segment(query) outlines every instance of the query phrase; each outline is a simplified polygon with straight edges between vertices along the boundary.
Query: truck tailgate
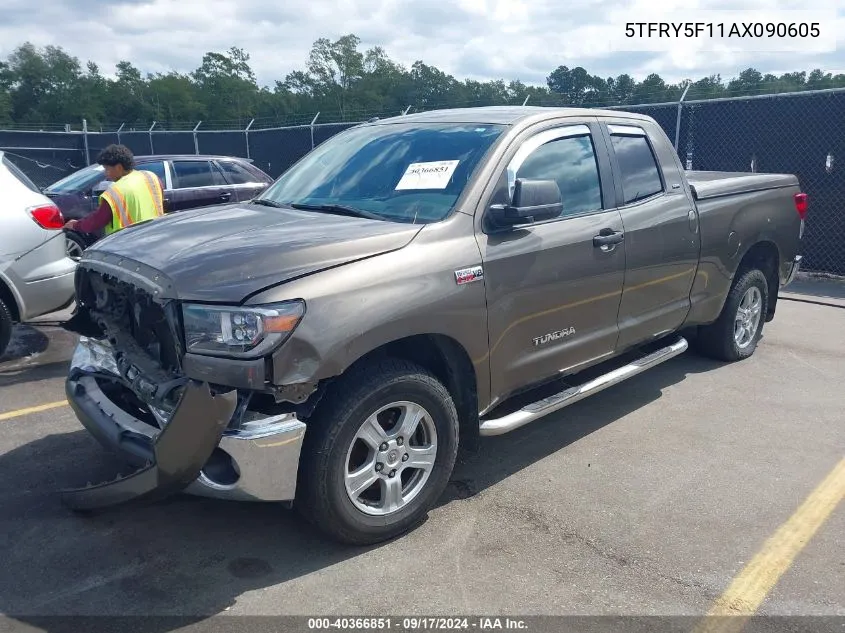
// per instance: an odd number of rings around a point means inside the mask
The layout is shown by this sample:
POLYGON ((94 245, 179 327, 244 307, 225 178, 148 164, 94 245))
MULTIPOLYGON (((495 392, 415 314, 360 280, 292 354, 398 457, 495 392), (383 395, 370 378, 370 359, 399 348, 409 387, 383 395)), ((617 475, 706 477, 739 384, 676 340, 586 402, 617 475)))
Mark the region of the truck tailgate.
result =
POLYGON ((787 187, 799 187, 798 177, 790 174, 707 171, 686 171, 685 176, 690 185, 696 200, 700 200, 722 196, 740 194, 769 189, 787 187))

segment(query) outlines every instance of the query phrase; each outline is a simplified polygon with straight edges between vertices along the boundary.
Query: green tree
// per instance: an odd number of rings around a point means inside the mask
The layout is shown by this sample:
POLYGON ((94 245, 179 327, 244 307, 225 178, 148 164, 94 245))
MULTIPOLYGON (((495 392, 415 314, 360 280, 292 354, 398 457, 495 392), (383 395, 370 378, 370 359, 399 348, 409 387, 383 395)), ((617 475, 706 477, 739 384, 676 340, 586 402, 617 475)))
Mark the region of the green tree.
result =
POLYGON ((121 61, 116 64, 116 80, 110 81, 107 86, 104 107, 104 111, 109 113, 108 122, 119 125, 123 123, 130 127, 148 127, 153 120, 154 110, 148 96, 148 84, 142 77, 140 71, 127 61, 121 61))
POLYGON ((286 83, 293 91, 310 95, 322 108, 334 108, 339 111, 341 119, 345 118, 346 113, 353 101, 352 91, 355 86, 362 78, 364 73, 364 54, 357 50, 361 39, 350 33, 333 42, 326 38, 320 38, 313 44, 306 67, 306 71, 298 71, 288 76, 286 83))
POLYGON ((521 104, 529 97, 529 105, 568 105, 603 106, 676 101, 688 85, 687 100, 802 90, 815 90, 845 86, 845 74, 834 75, 821 69, 773 75, 748 67, 726 82, 718 74, 671 84, 654 72, 638 82, 629 73, 605 78, 578 67, 557 66, 546 78, 545 85, 528 85, 516 77, 484 81, 459 79, 419 59, 408 68, 390 58, 384 48, 376 46, 362 52, 360 37, 350 33, 334 40, 323 37, 314 41, 304 66, 267 85, 260 87, 245 50, 233 47, 224 52, 207 52, 192 73, 170 72, 144 75, 130 61, 120 61, 110 78, 91 62, 84 63, 54 45, 40 49, 25 41, 0 63, 0 124, 16 123, 37 125, 70 123, 77 128, 85 118, 91 128, 125 125, 130 128, 146 129, 154 119, 161 127, 187 127, 202 119, 205 126, 243 128, 252 117, 263 123, 309 122, 319 110, 321 122, 359 120, 375 115, 396 115, 410 105, 418 110, 471 105, 521 104))
POLYGON ((0 125, 7 125, 13 123, 12 112, 11 77, 11 73, 8 66, 5 62, 0 61, 0 125))
POLYGON ((191 80, 190 76, 172 72, 167 74, 158 73, 154 76, 148 76, 147 85, 155 120, 166 128, 189 122, 194 122, 206 118, 206 109, 202 99, 201 88, 191 80))
POLYGON ((420 109, 445 106, 449 104, 450 98, 458 92, 459 83, 455 78, 432 66, 427 65, 419 59, 412 66, 410 74, 413 87, 411 104, 420 109))
POLYGON ((716 74, 691 83, 685 100, 709 99, 725 96, 725 87, 722 83, 720 75, 716 74))
POLYGON ((580 67, 570 69, 566 66, 560 66, 547 77, 547 83, 549 90, 562 96, 564 105, 578 105, 583 104, 594 90, 594 80, 584 68, 580 67))
POLYGON ((243 127, 253 117, 256 110, 258 88, 255 76, 249 64, 250 55, 241 49, 233 47, 227 53, 208 52, 203 57, 201 66, 192 73, 191 77, 199 89, 199 96, 208 120, 229 123, 243 127))
POLYGON ((11 102, 13 119, 19 122, 44 124, 71 120, 78 121, 81 114, 76 99, 82 74, 79 60, 69 55, 60 47, 48 46, 42 50, 27 42, 20 46, 10 55, 7 65, 7 72, 11 86, 11 102))
POLYGON ((763 77, 761 73, 755 69, 748 68, 739 73, 739 76, 729 82, 727 88, 728 96, 739 96, 759 94, 763 85, 763 77))

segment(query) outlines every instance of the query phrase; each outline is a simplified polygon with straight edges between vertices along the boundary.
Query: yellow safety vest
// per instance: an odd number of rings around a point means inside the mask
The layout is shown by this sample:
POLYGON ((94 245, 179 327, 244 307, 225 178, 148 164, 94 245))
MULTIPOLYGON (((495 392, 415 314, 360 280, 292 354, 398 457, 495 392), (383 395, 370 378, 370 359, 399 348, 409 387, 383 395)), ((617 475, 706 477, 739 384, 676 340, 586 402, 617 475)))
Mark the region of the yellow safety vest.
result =
POLYGON ((112 211, 112 221, 103 229, 106 235, 113 233, 133 224, 163 216, 163 194, 160 180, 157 175, 149 171, 141 170, 133 170, 115 182, 100 196, 100 201, 105 200, 109 205, 112 211))

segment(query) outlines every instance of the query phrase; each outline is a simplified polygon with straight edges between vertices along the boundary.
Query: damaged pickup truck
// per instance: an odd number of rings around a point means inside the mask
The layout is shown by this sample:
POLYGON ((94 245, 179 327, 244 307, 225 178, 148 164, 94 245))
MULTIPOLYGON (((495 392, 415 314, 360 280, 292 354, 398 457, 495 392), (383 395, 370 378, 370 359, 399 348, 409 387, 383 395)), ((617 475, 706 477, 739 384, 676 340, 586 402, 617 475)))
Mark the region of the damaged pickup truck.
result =
POLYGON ((663 130, 648 116, 615 111, 516 107, 494 107, 430 112, 369 122, 336 135, 312 150, 253 201, 174 214, 128 228, 88 248, 78 265, 77 296, 86 322, 66 382, 67 397, 81 422, 97 439, 138 469, 125 478, 63 493, 67 505, 85 510, 182 491, 222 499, 290 503, 330 537, 348 543, 373 543, 399 535, 418 523, 438 500, 449 481, 460 444, 478 448, 480 437, 507 433, 683 353, 691 343, 699 352, 730 363, 750 357, 775 313, 779 291, 798 271, 807 199, 794 175, 685 171, 663 130))

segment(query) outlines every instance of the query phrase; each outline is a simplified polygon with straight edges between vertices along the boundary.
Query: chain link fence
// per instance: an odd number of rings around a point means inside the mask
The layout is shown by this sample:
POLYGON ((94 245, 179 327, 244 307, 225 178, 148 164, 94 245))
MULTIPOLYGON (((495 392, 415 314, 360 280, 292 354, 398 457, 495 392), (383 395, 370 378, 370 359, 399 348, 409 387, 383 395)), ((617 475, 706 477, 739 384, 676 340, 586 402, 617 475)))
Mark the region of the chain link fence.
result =
MULTIPOLYGON (((802 252, 805 271, 845 275, 845 165, 838 165, 838 156, 845 162, 845 138, 838 129, 845 113, 845 89, 829 90, 659 104, 613 106, 617 109, 647 114, 657 120, 675 146, 686 169, 717 171, 794 173, 810 199, 802 252)), ((124 143, 137 155, 160 154, 213 154, 246 157, 275 179, 315 146, 358 122, 306 125, 244 130, 159 130, 103 132, 51 132, 0 131, 0 149, 40 186, 46 186, 94 161, 99 151, 110 143, 124 143)))

